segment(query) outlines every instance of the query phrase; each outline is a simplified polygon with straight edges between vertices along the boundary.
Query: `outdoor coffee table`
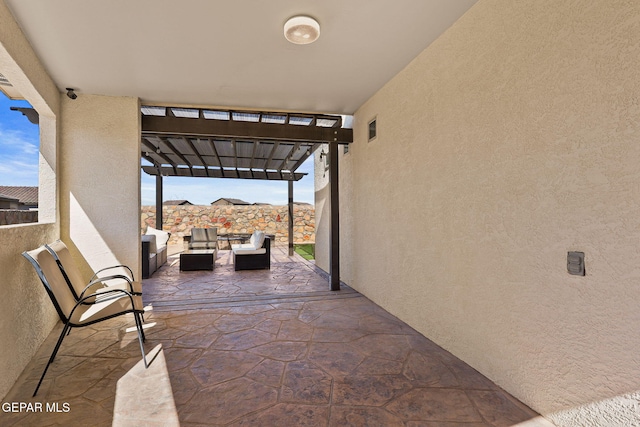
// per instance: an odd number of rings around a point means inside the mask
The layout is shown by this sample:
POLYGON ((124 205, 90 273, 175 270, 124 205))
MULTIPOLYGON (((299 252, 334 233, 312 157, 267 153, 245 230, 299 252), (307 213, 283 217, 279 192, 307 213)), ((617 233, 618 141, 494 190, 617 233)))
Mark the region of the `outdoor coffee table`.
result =
POLYGON ((180 254, 180 271, 207 270, 213 270, 215 263, 215 254, 216 250, 202 249, 194 249, 185 251, 180 254))

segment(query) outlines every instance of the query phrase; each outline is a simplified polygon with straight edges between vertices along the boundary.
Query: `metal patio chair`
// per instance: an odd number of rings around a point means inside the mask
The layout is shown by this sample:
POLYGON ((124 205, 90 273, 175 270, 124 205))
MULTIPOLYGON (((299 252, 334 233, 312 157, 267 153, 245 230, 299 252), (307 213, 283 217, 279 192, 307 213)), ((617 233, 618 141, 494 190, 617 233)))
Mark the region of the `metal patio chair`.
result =
POLYGON ((101 269, 92 276, 88 283, 86 282, 72 257, 70 252, 65 243, 60 240, 56 240, 55 242, 44 246, 52 255, 59 267, 65 279, 76 299, 80 299, 86 294, 100 292, 111 289, 123 289, 135 295, 142 295, 142 290, 141 283, 134 281, 133 271, 127 265, 117 265, 101 269), (113 274, 105 276, 100 276, 100 273, 119 268, 124 274, 113 274))
POLYGON ((33 395, 35 398, 50 365, 54 360, 64 338, 72 328, 85 327, 112 318, 131 313, 135 320, 139 343, 145 367, 148 367, 143 343, 145 338, 142 326, 142 310, 135 307, 142 307, 141 296, 135 296, 123 289, 103 289, 97 293, 86 293, 81 298, 76 299, 71 288, 65 279, 56 261, 47 248, 44 245, 36 249, 21 253, 34 267, 64 326, 53 351, 38 383, 33 395))

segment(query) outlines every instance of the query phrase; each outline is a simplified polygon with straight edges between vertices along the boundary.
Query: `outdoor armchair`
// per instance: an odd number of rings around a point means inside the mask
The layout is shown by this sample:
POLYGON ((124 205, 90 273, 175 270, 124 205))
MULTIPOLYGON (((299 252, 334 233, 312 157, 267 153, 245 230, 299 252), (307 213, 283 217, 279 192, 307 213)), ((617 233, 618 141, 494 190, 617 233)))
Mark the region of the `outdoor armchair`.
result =
POLYGON ((218 241, 217 231, 217 227, 210 228, 191 228, 191 238, 189 244, 189 249, 215 249, 219 250, 218 241))
POLYGON ((58 315, 64 326, 53 351, 36 387, 33 396, 36 395, 50 365, 54 360, 65 336, 74 328, 88 326, 109 319, 129 313, 133 314, 144 364, 148 367, 143 343, 145 339, 142 327, 142 310, 135 307, 142 307, 141 296, 135 296, 123 289, 101 289, 99 293, 86 293, 78 300, 74 295, 51 252, 44 245, 31 251, 21 253, 33 266, 55 308, 58 315))
POLYGON ((235 271, 257 269, 270 269, 270 238, 260 231, 254 231, 250 239, 249 243, 232 245, 234 268, 235 271))
POLYGON ((88 282, 84 279, 64 242, 58 240, 53 243, 44 246, 52 255, 59 267, 63 276, 75 298, 78 299, 89 293, 99 292, 110 289, 123 289, 135 295, 141 295, 142 289, 140 282, 135 282, 132 270, 128 266, 122 265, 117 265, 104 268, 96 272, 88 282), (102 275, 102 273, 118 269, 118 274, 102 275))

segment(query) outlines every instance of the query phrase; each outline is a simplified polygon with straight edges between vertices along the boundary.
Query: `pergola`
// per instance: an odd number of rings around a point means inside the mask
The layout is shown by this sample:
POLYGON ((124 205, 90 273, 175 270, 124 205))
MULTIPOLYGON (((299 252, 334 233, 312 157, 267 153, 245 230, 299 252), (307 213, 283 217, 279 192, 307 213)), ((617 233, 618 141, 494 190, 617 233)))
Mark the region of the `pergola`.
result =
MULTIPOLYGON (((140 109, 142 114, 141 157, 152 164, 142 166, 143 172, 156 177, 156 198, 157 212, 162 212, 162 178, 166 176, 275 180, 288 182, 289 238, 289 254, 293 256, 293 183, 307 174, 296 172, 321 144, 329 144, 329 169, 331 200, 330 230, 331 236, 330 272, 331 290, 339 290, 339 217, 338 184, 338 146, 353 142, 353 130, 343 127, 342 116, 335 115, 246 111, 211 108, 184 108, 161 106, 144 106, 140 109)), ((162 228, 162 215, 158 215, 156 227, 162 228)))

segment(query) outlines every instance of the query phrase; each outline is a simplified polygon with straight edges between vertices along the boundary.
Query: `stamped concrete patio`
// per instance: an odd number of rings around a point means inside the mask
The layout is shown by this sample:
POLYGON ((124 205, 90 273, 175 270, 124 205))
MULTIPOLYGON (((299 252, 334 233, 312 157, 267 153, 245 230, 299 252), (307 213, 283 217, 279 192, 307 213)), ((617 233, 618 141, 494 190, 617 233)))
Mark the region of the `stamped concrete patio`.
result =
POLYGON ((3 402, 42 402, 41 412, 0 412, 0 425, 41 426, 380 426, 432 427, 525 426, 551 425, 480 374, 347 286, 338 292, 329 292, 327 280, 315 272, 315 267, 298 256, 289 257, 284 246, 272 250, 272 270, 234 272, 228 251, 220 251, 214 271, 180 272, 176 255, 150 279, 144 281, 144 299, 150 310, 146 313, 147 357, 154 359, 148 370, 142 364, 135 332, 125 330, 133 325, 133 318, 114 319, 92 327, 75 330, 67 337, 35 400, 30 397, 62 326, 53 331, 3 402))

